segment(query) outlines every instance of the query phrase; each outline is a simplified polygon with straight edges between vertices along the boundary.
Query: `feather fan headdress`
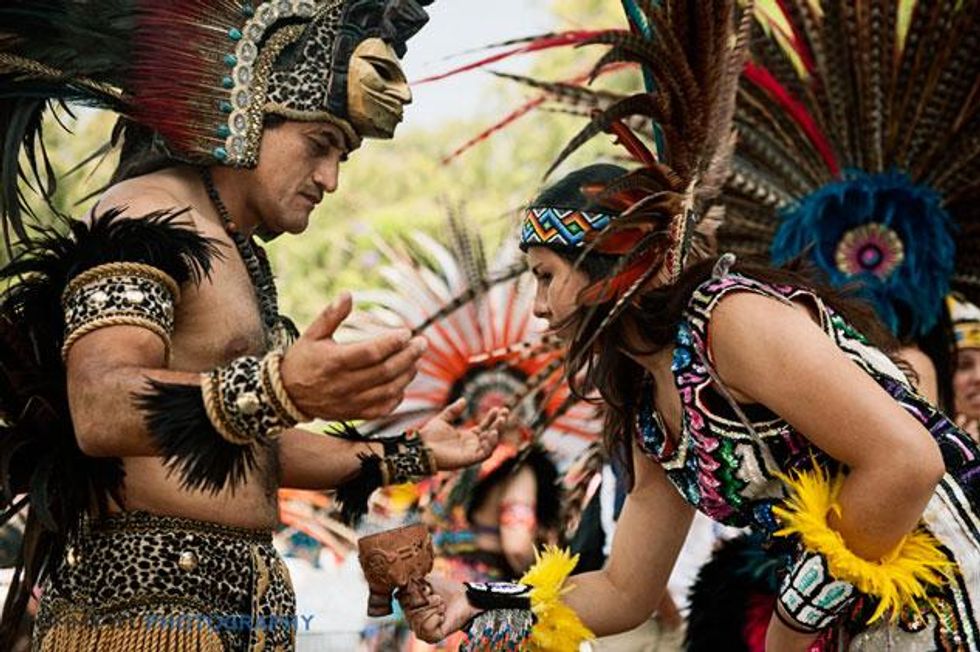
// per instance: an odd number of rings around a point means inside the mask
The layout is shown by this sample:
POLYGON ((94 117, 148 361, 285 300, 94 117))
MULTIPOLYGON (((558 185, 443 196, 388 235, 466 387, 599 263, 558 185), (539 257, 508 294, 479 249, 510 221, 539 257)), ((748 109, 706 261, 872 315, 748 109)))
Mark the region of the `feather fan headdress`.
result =
MULTIPOLYGON (((586 78, 591 81, 608 70, 636 66, 643 73, 644 89, 624 97, 582 86, 582 78, 553 83, 517 78, 541 93, 540 97, 591 117, 588 123, 560 154, 548 173, 586 142, 600 133, 610 133, 640 167, 603 187, 585 189, 595 196, 597 205, 616 207, 615 219, 591 220, 578 216, 573 219, 586 231, 580 242, 584 251, 615 256, 619 260, 611 274, 586 292, 587 301, 596 304, 614 303, 599 330, 616 318, 632 298, 645 290, 674 283, 688 262, 709 252, 713 228, 722 215, 716 205, 727 175, 735 140, 732 123, 739 74, 743 66, 750 20, 748 11, 736 22, 736 0, 686 1, 623 0, 629 28, 551 34, 506 44, 520 46, 460 69, 470 69, 510 55, 560 46, 604 45, 609 47, 586 78)), ((532 206, 523 233, 542 232, 541 216, 557 225, 561 219, 544 212, 550 207, 532 206)))
POLYGON ((884 322, 902 339, 921 337, 936 325, 950 286, 977 300, 980 296, 980 63, 980 3, 865 0, 781 0, 767 3, 752 31, 751 57, 740 88, 736 123, 740 136, 731 178, 724 196, 727 218, 718 238, 736 252, 768 253, 779 263, 805 252, 835 283, 858 282, 884 322))
POLYGON ((467 231, 456 218, 449 221, 453 240, 449 248, 421 232, 412 235, 412 247, 398 248, 379 243, 389 263, 380 269, 389 289, 357 293, 357 300, 373 306, 357 328, 369 332, 377 328, 407 327, 427 338, 429 347, 421 359, 419 373, 407 389, 405 399, 392 415, 367 427, 373 433, 384 437, 423 424, 461 396, 468 400, 467 421, 493 407, 508 406, 522 425, 562 460, 569 461, 598 436, 600 426, 592 406, 573 399, 562 380, 561 351, 557 343, 543 334, 543 324, 532 315, 533 289, 524 265, 518 261, 515 249, 505 247, 489 262, 481 239, 467 231))

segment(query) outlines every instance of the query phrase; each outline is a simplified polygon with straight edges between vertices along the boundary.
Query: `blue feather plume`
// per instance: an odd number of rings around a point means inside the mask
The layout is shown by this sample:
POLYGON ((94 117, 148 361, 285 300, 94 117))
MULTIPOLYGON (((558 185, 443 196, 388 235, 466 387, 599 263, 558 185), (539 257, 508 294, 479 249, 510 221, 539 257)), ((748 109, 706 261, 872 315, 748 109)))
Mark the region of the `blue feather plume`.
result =
MULTIPOLYGON (((857 170, 847 170, 841 180, 827 184, 781 211, 781 223, 771 247, 773 261, 780 264, 798 256, 808 249, 811 260, 825 272, 832 284, 858 283, 863 297, 873 303, 880 318, 900 340, 921 337, 935 325, 947 295, 955 257, 954 225, 937 192, 928 187, 914 184, 906 174, 896 171, 870 174, 857 170), (898 264, 886 274, 866 270, 850 273, 838 266, 838 247, 848 233, 865 224, 878 224, 892 231, 901 242, 901 254, 897 260, 898 264)), ((870 251, 867 261, 870 269, 876 259, 877 251, 870 251)))

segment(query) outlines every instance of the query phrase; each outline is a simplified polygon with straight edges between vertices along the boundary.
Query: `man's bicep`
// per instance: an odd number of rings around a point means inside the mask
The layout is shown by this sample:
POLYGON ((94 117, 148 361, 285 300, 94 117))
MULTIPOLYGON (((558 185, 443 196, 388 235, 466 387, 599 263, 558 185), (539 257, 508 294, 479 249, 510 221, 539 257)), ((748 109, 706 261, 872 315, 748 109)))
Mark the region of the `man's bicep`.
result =
POLYGON ((96 457, 126 454, 147 454, 151 450, 143 446, 131 446, 140 439, 130 436, 144 431, 143 418, 132 397, 145 388, 147 375, 165 367, 165 346, 159 335, 136 326, 108 326, 84 335, 69 349, 66 362, 68 397, 72 420, 78 444, 85 453, 96 457))
POLYGON ((74 378, 81 375, 90 376, 94 369, 102 373, 125 368, 165 369, 167 365, 166 355, 168 346, 159 335, 141 326, 127 325, 104 326, 75 340, 68 352, 66 363, 69 382, 74 378))

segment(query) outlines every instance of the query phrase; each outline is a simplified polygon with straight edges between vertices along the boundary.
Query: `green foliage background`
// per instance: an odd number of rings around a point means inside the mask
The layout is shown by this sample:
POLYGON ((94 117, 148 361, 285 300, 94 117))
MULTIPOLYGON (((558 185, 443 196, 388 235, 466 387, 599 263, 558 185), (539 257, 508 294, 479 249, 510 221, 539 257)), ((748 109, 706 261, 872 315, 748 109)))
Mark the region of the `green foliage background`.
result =
MULTIPOLYGON (((526 101, 531 92, 511 82, 497 81, 490 84, 479 115, 463 115, 434 129, 411 129, 400 132, 393 141, 369 141, 341 167, 340 188, 316 208, 307 233, 280 238, 268 246, 278 278, 283 310, 303 326, 341 289, 357 290, 379 285, 377 249, 372 238, 397 239, 416 228, 441 236, 448 212, 453 209, 477 226, 491 245, 515 234, 517 210, 542 187, 544 173, 565 144, 584 125, 581 118, 542 111, 530 113, 499 134, 444 166, 440 161, 460 145, 526 101)), ((47 140, 55 168, 66 172, 107 140, 115 117, 83 109, 76 112, 78 118, 65 120, 74 133, 66 134, 53 122, 47 126, 47 140)), ((556 29, 622 25, 620 2, 616 0, 552 0, 556 29)), ((105 183, 116 163, 112 154, 99 165, 91 165, 61 180, 55 200, 59 209, 77 216, 89 208, 93 200, 80 201, 105 183)), ((532 76, 559 81, 587 71, 602 53, 592 48, 576 50, 565 49, 533 55, 532 76)), ((598 138, 568 160, 556 174, 617 154, 606 138, 598 138)), ((601 83, 613 87, 637 83, 631 72, 601 83)), ((465 74, 487 75, 479 71, 465 74)))

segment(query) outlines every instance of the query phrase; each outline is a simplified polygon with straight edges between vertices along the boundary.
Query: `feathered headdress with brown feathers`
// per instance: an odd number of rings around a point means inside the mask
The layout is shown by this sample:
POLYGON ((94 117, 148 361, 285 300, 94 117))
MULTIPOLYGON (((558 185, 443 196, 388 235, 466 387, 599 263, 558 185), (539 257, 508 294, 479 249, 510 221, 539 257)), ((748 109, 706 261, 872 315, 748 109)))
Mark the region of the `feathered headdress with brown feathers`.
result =
POLYGON ((393 51, 391 57, 404 55, 407 42, 429 19, 423 7, 433 0, 173 0, 11 0, 0 5, 0 196, 0 214, 5 231, 8 224, 22 240, 28 236, 20 218, 23 202, 18 177, 28 178, 18 159, 23 151, 37 190, 46 197, 53 196, 56 177, 43 149, 42 116, 52 105, 73 103, 111 110, 155 132, 175 159, 203 165, 256 166, 265 116, 270 113, 292 120, 334 123, 353 148, 365 137, 391 137, 390 119, 354 106, 349 98, 365 96, 358 85, 372 75, 382 76, 403 102, 409 90, 396 60, 357 52, 360 45, 375 38, 393 51))
POLYGON ((561 152, 549 172, 590 139, 602 133, 612 134, 639 167, 604 185, 582 189, 593 196, 597 205, 615 209, 608 220, 593 220, 573 242, 558 238, 545 243, 533 233, 546 209, 563 207, 530 206, 523 231, 523 244, 581 248, 582 252, 615 256, 617 261, 610 274, 594 283, 582 296, 587 304, 613 304, 598 331, 615 319, 632 298, 647 290, 672 285, 692 259, 705 256, 711 249, 712 233, 722 215, 717 203, 729 171, 736 140, 732 125, 739 74, 744 66, 750 11, 736 21, 736 1, 624 1, 630 29, 586 33, 575 45, 610 45, 588 76, 592 80, 611 67, 636 66, 643 72, 644 88, 639 92, 613 100, 606 94, 582 88, 571 94, 569 84, 531 83, 539 90, 554 97, 591 104, 591 120, 561 152))
POLYGON ((589 72, 555 83, 511 75, 502 75, 531 87, 538 95, 453 153, 449 160, 536 108, 557 105, 564 112, 588 116, 589 122, 558 155, 548 174, 590 139, 602 133, 611 134, 639 166, 611 183, 582 189, 595 197, 595 203, 613 211, 570 211, 563 206, 530 205, 522 229, 522 246, 546 246, 614 256, 619 260, 611 274, 586 291, 584 300, 595 305, 615 302, 603 325, 610 323, 637 293, 674 283, 688 263, 712 250, 713 233, 724 213, 717 203, 729 171, 736 140, 732 125, 739 74, 744 66, 752 3, 736 21, 736 0, 623 0, 628 29, 580 30, 550 34, 498 44, 509 49, 418 83, 432 81, 493 63, 507 57, 556 47, 602 45, 609 47, 589 72), (628 96, 591 88, 590 83, 606 73, 632 68, 641 70, 644 89, 628 96))
POLYGON ((882 320, 904 341, 920 338, 942 324, 943 301, 951 287, 980 301, 980 57, 980 1, 928 2, 915 0, 769 0, 759 4, 759 20, 753 26, 749 60, 741 86, 735 120, 740 137, 731 176, 723 197, 727 218, 718 240, 737 253, 770 253, 777 264, 805 253, 835 284, 858 283, 882 320))

